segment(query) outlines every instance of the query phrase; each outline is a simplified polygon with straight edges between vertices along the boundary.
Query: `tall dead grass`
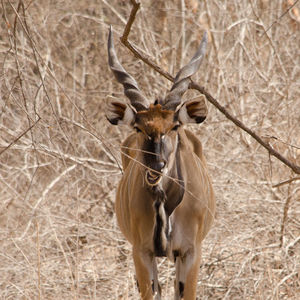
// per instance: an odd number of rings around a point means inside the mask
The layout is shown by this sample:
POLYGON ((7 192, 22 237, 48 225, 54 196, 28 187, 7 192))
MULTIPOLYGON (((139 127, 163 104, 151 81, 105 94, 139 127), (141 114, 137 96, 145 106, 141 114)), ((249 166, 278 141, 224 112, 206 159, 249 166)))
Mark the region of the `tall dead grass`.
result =
MULTIPOLYGON (((111 128, 104 117, 104 103, 108 94, 123 98, 122 89, 113 79, 107 65, 106 46, 108 27, 111 23, 118 34, 122 32, 131 9, 129 1, 104 0, 92 1, 17 1, 1 0, 0 45, 0 228, 0 299, 137 299, 138 295, 129 245, 120 233, 116 223, 113 207, 116 186, 121 174, 119 166, 119 144, 129 132, 126 128, 111 128)), ((156 8, 155 1, 144 0, 130 37, 137 47, 172 74, 188 59, 198 44, 204 29, 208 30, 210 39, 208 52, 196 79, 230 111, 292 161, 300 164, 300 62, 299 47, 300 43, 298 5, 281 17, 292 1, 279 0, 227 1, 160 1, 156 8)), ((203 246, 203 264, 199 273, 199 298, 206 299, 296 299, 300 292, 299 278, 300 266, 300 188, 298 179, 274 189, 273 185, 296 176, 288 168, 268 155, 265 150, 213 107, 209 106, 209 117, 201 127, 190 127, 202 139, 217 197, 217 216, 215 224, 203 246)), ((118 42, 116 47, 125 67, 136 78, 141 88, 150 99, 158 98, 171 84, 133 56, 118 42)), ((174 268, 167 260, 161 260, 159 267, 164 299, 172 299, 174 268)))

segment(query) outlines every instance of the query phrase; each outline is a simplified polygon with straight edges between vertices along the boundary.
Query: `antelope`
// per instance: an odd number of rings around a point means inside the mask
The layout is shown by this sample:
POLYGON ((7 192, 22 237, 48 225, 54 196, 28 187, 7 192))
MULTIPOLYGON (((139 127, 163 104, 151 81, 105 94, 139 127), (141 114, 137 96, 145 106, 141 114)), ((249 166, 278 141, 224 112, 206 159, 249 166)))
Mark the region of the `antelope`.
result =
POLYGON ((108 59, 109 65, 117 81, 123 85, 125 94, 130 103, 115 99, 110 99, 107 104, 106 111, 106 116, 109 122, 114 125, 128 125, 135 130, 121 145, 123 174, 116 193, 115 210, 118 224, 122 233, 131 244, 139 293, 142 299, 161 299, 161 288, 159 284, 156 257, 167 257, 175 263, 176 272, 174 300, 185 299, 196 299, 197 278, 201 259, 201 244, 212 224, 215 212, 215 198, 205 159, 203 155, 201 143, 193 133, 184 128, 184 124, 204 122, 207 114, 207 108, 203 97, 182 101, 182 97, 191 83, 190 77, 197 72, 204 55, 207 42, 206 32, 197 51, 189 63, 178 72, 171 88, 164 99, 160 99, 152 103, 142 94, 134 78, 126 72, 118 60, 113 43, 112 28, 110 28, 108 40, 108 59))

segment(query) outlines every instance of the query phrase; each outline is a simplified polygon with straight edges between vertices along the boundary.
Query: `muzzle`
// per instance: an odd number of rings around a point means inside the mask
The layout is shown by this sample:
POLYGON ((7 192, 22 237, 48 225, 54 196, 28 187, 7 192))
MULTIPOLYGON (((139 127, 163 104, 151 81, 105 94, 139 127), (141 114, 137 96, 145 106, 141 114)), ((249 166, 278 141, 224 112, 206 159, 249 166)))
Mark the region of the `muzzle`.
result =
POLYGON ((147 170, 145 174, 145 178, 146 182, 149 186, 155 186, 159 184, 162 178, 162 174, 151 170, 147 170))

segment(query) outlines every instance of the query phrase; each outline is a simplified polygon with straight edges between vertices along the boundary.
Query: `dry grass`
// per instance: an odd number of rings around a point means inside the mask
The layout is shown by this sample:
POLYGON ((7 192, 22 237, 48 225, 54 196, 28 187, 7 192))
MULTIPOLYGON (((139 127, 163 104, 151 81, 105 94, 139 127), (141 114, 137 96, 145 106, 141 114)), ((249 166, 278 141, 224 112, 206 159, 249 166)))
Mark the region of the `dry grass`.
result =
MULTIPOLYGON (((123 98, 122 89, 113 79, 107 65, 106 42, 109 23, 113 25, 117 34, 122 32, 131 9, 129 1, 106 0, 24 1, 25 9, 16 1, 1 0, 0 47, 0 233, 0 299, 138 299, 129 245, 118 230, 113 210, 115 190, 121 174, 116 158, 119 162, 119 143, 128 133, 128 129, 110 127, 104 116, 104 101, 112 93, 123 98)), ((210 42, 208 53, 196 80, 221 102, 230 111, 252 129, 269 140, 273 146, 295 163, 300 164, 300 149, 288 145, 300 146, 300 25, 296 10, 290 11, 279 19, 291 1, 281 0, 225 1, 184 1, 163 1, 151 8, 152 2, 144 0, 129 38, 143 51, 172 74, 191 56, 205 28, 209 30, 210 42), (266 35, 263 31, 275 22, 266 35)), ((230 122, 213 107, 209 105, 209 118, 201 127, 191 127, 203 142, 217 197, 217 216, 215 224, 203 246, 203 265, 199 273, 199 297, 205 299, 298 299, 300 292, 300 191, 299 180, 275 188, 271 186, 295 176, 287 167, 272 158, 252 139, 230 122)), ((170 83, 130 55, 127 49, 117 43, 117 50, 127 70, 133 74, 148 97, 153 99, 170 87, 170 83)), ((162 259, 159 268, 165 299, 172 299, 174 268, 168 261, 162 259)))

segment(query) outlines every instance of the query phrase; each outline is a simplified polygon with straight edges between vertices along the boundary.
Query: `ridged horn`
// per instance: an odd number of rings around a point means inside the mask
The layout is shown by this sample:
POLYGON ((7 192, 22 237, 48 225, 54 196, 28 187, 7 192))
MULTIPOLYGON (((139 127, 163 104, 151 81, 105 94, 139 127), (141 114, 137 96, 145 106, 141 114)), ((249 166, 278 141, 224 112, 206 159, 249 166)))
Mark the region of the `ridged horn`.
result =
POLYGON ((205 54, 207 43, 207 34, 205 31, 199 47, 195 54, 188 64, 181 68, 175 77, 173 85, 169 92, 165 98, 163 105, 165 109, 175 110, 178 105, 181 104, 181 99, 183 95, 187 90, 191 81, 190 77, 197 72, 199 68, 203 58, 205 54))
POLYGON ((130 101, 132 106, 138 111, 147 109, 149 103, 147 99, 142 94, 138 87, 138 85, 134 78, 129 74, 127 73, 119 61, 116 54, 114 46, 113 39, 112 27, 110 26, 109 34, 108 39, 108 61, 110 68, 118 82, 122 84, 124 88, 124 93, 130 101))

